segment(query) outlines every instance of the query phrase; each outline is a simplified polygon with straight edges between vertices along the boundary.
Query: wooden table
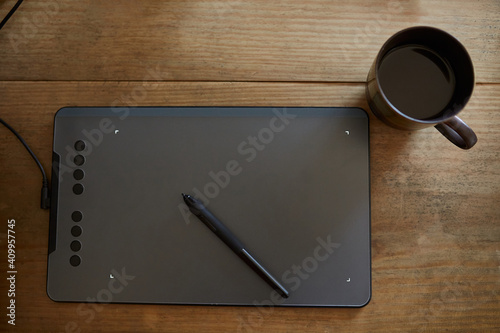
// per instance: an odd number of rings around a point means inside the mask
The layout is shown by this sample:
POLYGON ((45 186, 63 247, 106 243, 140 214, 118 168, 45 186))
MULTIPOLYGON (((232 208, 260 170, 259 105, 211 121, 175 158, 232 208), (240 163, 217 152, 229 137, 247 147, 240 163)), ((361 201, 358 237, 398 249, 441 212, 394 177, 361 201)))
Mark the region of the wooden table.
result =
MULTIPOLYGON (((364 92, 365 77, 380 46, 390 35, 408 26, 429 25, 441 28, 456 36, 469 51, 475 65, 476 81, 475 93, 461 116, 476 132, 480 141, 468 152, 454 147, 433 128, 410 133, 389 128, 371 115, 372 266, 373 280, 372 300, 366 307, 357 309, 327 308, 277 308, 98 304, 94 306, 50 301, 45 292, 49 212, 39 209, 41 177, 33 161, 14 136, 1 126, 0 130, 0 331, 81 332, 109 331, 228 332, 331 332, 472 331, 491 332, 500 329, 500 2, 496 0, 405 1, 261 0, 231 1, 112 1, 26 0, 0 33, 0 115, 23 135, 45 167, 50 170, 53 116, 62 106, 173 105, 220 106, 357 106, 368 110, 364 92), (16 220, 16 327, 8 324, 7 228, 9 218, 16 220)), ((15 0, 0 2, 0 17, 4 16, 15 0)))

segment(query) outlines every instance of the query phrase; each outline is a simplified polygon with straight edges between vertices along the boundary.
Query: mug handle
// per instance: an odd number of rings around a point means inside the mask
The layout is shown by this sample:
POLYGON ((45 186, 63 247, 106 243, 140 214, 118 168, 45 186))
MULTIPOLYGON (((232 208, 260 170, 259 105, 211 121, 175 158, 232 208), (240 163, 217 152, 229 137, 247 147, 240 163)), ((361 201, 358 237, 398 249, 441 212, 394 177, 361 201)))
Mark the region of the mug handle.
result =
POLYGON ((460 148, 465 149, 470 149, 475 145, 477 141, 477 137, 473 130, 464 122, 456 116, 453 117, 441 123, 435 124, 435 128, 450 141, 460 148))

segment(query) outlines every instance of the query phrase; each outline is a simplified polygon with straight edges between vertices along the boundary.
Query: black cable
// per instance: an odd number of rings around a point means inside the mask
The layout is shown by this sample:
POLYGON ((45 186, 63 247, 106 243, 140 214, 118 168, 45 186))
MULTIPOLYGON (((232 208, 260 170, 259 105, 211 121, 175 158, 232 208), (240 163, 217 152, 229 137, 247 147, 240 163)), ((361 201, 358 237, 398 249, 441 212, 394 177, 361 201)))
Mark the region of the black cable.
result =
MULTIPOLYGON (((7 128, 15 135, 28 151, 40 169, 42 176, 41 205, 41 209, 48 209, 50 206, 50 195, 48 181, 45 171, 43 167, 38 159, 22 137, 8 124, 0 118, 0 123, 4 125, 7 128)), ((24 0, 18 0, 17 2, 2 21, 0 23, 0 30, 2 28, 18 8, 24 0)))
POLYGON ((0 29, 1 29, 14 13, 23 1, 24 0, 18 0, 17 2, 9 12, 6 16, 1 22, 0 25, 0 29))
POLYGON ((50 206, 50 196, 49 191, 48 180, 44 169, 40 162, 36 156, 27 144, 24 139, 20 136, 18 132, 14 129, 2 119, 0 117, 0 123, 10 130, 19 140, 24 146, 30 154, 38 166, 42 174, 42 180, 41 203, 41 209, 48 209, 50 206))
POLYGON ((21 142, 28 151, 37 164, 41 171, 42 175, 44 181, 48 181, 47 180, 46 174, 41 164, 38 159, 30 148, 25 141, 19 134, 17 131, 16 131, 8 124, 0 118, 0 123, 1 123, 11 131, 21 142))

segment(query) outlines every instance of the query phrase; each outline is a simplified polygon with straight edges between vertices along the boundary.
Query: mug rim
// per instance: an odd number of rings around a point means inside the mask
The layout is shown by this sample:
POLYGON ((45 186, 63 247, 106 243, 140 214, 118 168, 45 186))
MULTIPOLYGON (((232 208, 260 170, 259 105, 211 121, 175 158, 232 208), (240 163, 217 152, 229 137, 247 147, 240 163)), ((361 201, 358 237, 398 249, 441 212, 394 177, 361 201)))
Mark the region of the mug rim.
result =
MULTIPOLYGON (((411 121, 423 124, 437 124, 446 121, 461 112, 471 97, 475 86, 475 75, 472 60, 464 45, 455 37, 449 33, 439 28, 428 26, 412 26, 399 31, 394 34, 386 40, 378 52, 375 63, 375 79, 378 89, 384 100, 397 114, 411 121), (406 45, 412 45, 412 43, 404 43, 401 45, 388 49, 388 45, 396 38, 411 31, 415 31, 416 30, 426 30, 431 31, 434 33, 438 33, 453 41, 453 43, 457 45, 465 57, 468 64, 467 64, 471 71, 472 77, 471 89, 462 106, 455 111, 447 113, 442 110, 447 116, 439 116, 435 118, 426 120, 410 117, 398 109, 389 99, 384 92, 380 83, 379 76, 379 69, 381 62, 388 53, 397 47, 400 47, 406 45)), ((439 53, 435 50, 430 48, 434 52, 439 53)), ((429 48, 428 46, 423 45, 424 46, 429 48)))

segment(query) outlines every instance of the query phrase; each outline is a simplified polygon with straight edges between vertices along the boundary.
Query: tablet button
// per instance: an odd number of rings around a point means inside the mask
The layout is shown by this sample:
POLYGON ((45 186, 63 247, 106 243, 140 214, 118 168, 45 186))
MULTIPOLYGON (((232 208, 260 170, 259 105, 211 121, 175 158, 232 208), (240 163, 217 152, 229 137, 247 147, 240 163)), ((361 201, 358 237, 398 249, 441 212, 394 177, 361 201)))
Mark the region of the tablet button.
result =
POLYGON ((76 266, 80 265, 81 261, 81 258, 77 255, 73 255, 70 259, 70 263, 71 265, 76 267, 76 266))
POLYGON ((84 190, 84 186, 81 184, 76 184, 73 186, 73 190, 74 194, 78 195, 82 194, 84 190))
POLYGON ((81 180, 83 179, 85 174, 83 170, 81 169, 77 169, 73 172, 73 176, 75 180, 81 180))
POLYGON ((83 151, 86 147, 86 143, 84 141, 80 140, 76 141, 74 146, 77 152, 78 151, 83 151))
POLYGON ((75 226, 71 228, 71 234, 75 237, 79 237, 82 233, 82 228, 79 226, 75 226))
POLYGON ((71 216, 72 220, 75 222, 80 222, 82 219, 83 218, 83 214, 79 211, 74 211, 71 216))
POLYGON ((73 241, 70 245, 71 250, 75 252, 78 252, 81 248, 81 243, 79 241, 75 240, 76 241, 73 241))
POLYGON ((85 161, 85 157, 82 155, 77 155, 75 156, 73 162, 74 160, 75 165, 79 166, 83 165, 85 161))

